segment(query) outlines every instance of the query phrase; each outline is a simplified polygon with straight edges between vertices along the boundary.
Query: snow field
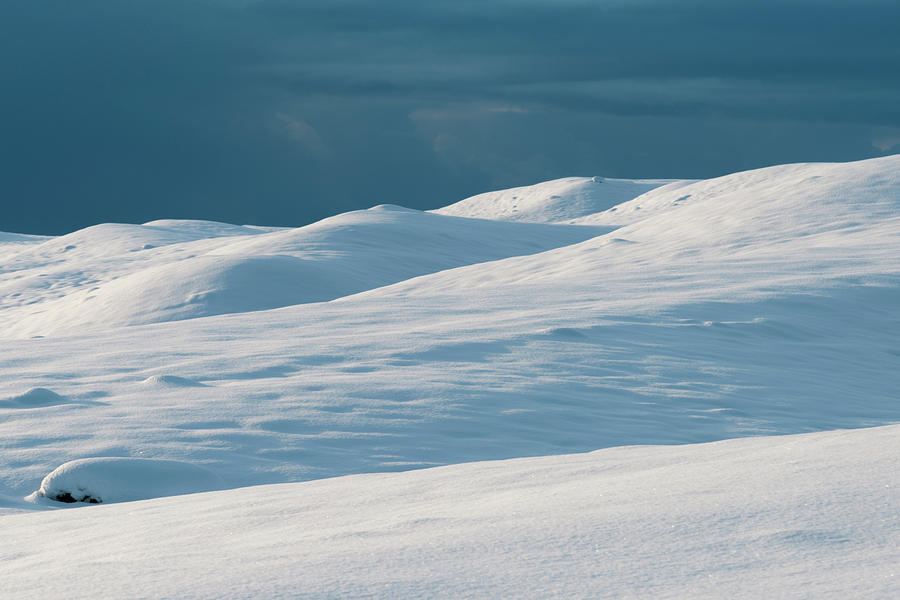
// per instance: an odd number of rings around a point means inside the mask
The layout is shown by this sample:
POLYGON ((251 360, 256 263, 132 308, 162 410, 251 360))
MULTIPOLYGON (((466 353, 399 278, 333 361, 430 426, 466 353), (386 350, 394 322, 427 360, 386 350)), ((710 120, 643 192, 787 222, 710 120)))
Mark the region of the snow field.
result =
POLYGON ((15 542, 0 549, 0 579, 14 597, 107 595, 130 597, 776 597, 794 589, 806 597, 892 597, 898 589, 897 473, 900 372, 900 155, 855 163, 784 165, 699 182, 562 180, 474 197, 430 214, 388 205, 341 215, 295 230, 171 220, 138 225, 101 225, 56 238, 0 235, 0 520, 15 542), (50 501, 65 495, 101 506, 50 501), (78 551, 46 540, 77 540, 78 551), (196 495, 168 496, 215 488, 237 488, 196 495))

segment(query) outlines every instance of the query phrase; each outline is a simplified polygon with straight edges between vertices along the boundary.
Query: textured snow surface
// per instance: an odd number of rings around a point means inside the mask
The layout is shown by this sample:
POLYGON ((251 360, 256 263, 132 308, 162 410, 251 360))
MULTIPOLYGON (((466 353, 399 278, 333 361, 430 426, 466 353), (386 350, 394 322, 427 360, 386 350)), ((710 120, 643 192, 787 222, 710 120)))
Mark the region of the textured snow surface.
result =
POLYGON ((609 597, 778 596, 799 588, 809 596, 892 597, 896 566, 897 441, 900 416, 900 155, 854 163, 784 165, 698 182, 630 182, 573 178, 471 199, 433 213, 388 206, 349 213, 293 230, 193 221, 156 221, 142 225, 101 224, 60 238, 0 235, 0 530, 16 543, 3 545, 0 580, 19 596, 82 594, 93 581, 103 581, 121 597, 417 597, 609 597), (207 474, 216 485, 167 487, 168 476, 144 469, 158 461, 207 474), (37 493, 46 477, 60 491, 83 488, 104 497, 99 507, 55 502, 37 493), (529 199, 527 220, 510 214, 512 197, 529 199), (163 497, 212 487, 241 488, 174 498, 163 497), (109 505, 138 495, 152 500, 109 505))
POLYGON ((282 484, 132 503, 5 517, 2 523, 6 543, 0 546, 0 576, 6 596, 12 598, 488 598, 892 598, 897 596, 900 558, 900 425, 880 428, 669 447, 622 447, 584 454, 465 464, 403 473, 360 475, 304 483, 282 484))

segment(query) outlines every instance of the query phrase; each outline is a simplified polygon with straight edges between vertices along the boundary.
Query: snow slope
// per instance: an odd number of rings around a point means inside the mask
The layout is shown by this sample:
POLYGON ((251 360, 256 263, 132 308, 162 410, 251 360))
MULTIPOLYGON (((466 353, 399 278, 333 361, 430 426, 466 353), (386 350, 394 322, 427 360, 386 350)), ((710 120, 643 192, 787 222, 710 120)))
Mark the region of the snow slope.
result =
MULTIPOLYGON (((0 520, 25 541, 6 550, 16 591, 81 594, 80 582, 132 570, 147 596, 329 596, 626 596, 759 595, 750 582, 776 590, 801 585, 813 595, 886 596, 896 583, 886 565, 897 562, 896 426, 870 428, 900 422, 900 242, 900 155, 854 163, 783 165, 709 180, 656 185, 615 206, 567 207, 535 188, 532 214, 553 223, 514 223, 501 203, 457 203, 451 216, 384 206, 339 216, 303 228, 274 230, 192 222, 100 226, 51 240, 0 241, 0 444, 0 520), (111 499, 147 459, 200 467, 234 490, 71 511, 34 493, 50 473, 65 474, 66 489, 99 481, 111 499), (83 537, 90 552, 70 556, 40 540, 73 532, 83 537), (462 463, 564 454, 640 444, 666 447, 613 449, 589 455, 494 463, 462 463), (591 495, 606 489, 635 508, 624 517, 591 495), (100 481, 101 458, 113 458, 126 475, 100 481), (174 557, 166 575, 142 561, 157 553, 174 557), (57 561, 79 577, 50 580, 46 561, 57 561), (136 549, 106 568, 103 547, 136 549), (237 556, 257 557, 232 571, 212 567, 237 556), (279 526, 299 542, 285 546, 272 537, 279 526), (676 447, 672 446, 771 434, 791 435, 676 447), (612 470, 606 460, 628 455, 636 459, 612 470), (131 533, 122 525, 125 514, 141 522, 131 533), (673 482, 672 494, 654 495, 664 482, 673 482), (404 474, 386 472, 456 465, 404 474), (349 478, 287 484, 347 474, 349 478), (172 535, 148 536, 163 526, 172 535)), ((151 484, 140 497, 167 496, 174 492, 151 484)))
POLYGON ((10 598, 351 598, 821 598, 825 597, 888 598, 896 596, 900 545, 900 425, 874 429, 739 440, 678 447, 624 447, 584 454, 467 464, 404 473, 361 475, 303 483, 275 485, 117 505, 5 517, 3 534, 17 543, 0 545, 0 580, 10 598))

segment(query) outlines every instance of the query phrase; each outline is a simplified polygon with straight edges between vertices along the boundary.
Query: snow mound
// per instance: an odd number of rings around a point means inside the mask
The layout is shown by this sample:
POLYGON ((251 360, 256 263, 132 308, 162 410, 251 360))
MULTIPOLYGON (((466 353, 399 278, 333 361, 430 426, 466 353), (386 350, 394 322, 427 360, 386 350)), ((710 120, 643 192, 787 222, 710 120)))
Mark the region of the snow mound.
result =
POLYGON ((509 221, 552 223, 570 220, 606 210, 616 205, 634 198, 650 190, 669 185, 681 185, 686 182, 674 180, 642 180, 608 179, 597 177, 569 177, 526 186, 484 193, 463 200, 454 204, 432 211, 439 214, 463 217, 509 221))
POLYGON ((171 460, 109 457, 77 459, 63 464, 45 477, 33 498, 44 498, 66 503, 105 503, 130 501, 216 490, 224 488, 224 482, 213 472, 194 464, 171 460))
POLYGON ((23 394, 0 400, 0 408, 37 408, 67 403, 65 398, 47 388, 38 388, 32 388, 23 394))

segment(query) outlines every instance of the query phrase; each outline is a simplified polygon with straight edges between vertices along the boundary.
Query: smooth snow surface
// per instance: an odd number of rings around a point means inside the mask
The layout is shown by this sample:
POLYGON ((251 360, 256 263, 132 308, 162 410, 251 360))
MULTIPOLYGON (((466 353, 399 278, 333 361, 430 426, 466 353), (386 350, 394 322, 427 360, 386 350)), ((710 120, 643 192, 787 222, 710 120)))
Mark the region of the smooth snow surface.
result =
POLYGON ((187 221, 100 225, 56 238, 0 235, 0 529, 16 542, 2 546, 0 597, 83 596, 95 580, 120 597, 779 597, 801 588, 808 597, 891 597, 897 586, 897 464, 900 409, 900 155, 852 163, 783 165, 698 182, 562 180, 473 198, 431 213, 387 205, 340 215, 294 230, 187 221), (51 501, 47 489, 85 498, 101 497, 100 507, 51 501), (193 469, 216 483, 168 486, 193 469), (219 487, 240 489, 169 498, 163 496, 219 487), (177 464, 170 476, 148 467, 177 464), (108 504, 135 497, 154 498, 138 503, 108 504))

